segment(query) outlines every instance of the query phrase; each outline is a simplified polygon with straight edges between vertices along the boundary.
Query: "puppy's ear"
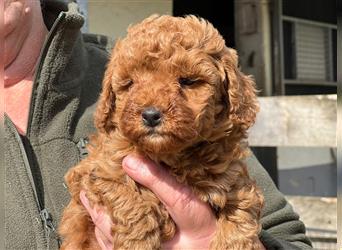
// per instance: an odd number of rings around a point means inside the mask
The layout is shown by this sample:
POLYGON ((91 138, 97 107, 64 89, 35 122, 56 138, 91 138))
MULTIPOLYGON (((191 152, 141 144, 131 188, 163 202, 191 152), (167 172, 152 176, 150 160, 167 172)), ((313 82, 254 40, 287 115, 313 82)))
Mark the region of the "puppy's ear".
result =
POLYGON ((107 69, 105 73, 102 85, 102 90, 97 106, 94 119, 95 119, 95 125, 98 130, 103 133, 107 133, 107 134, 111 131, 115 129, 115 125, 113 119, 115 108, 115 94, 113 91, 112 84, 113 68, 114 70, 113 60, 107 65, 107 69))
POLYGON ((223 88, 225 92, 226 102, 229 106, 228 111, 229 119, 236 128, 238 127, 242 130, 241 132, 243 133, 254 123, 259 107, 256 96, 256 89, 255 84, 251 76, 247 76, 242 73, 238 68, 238 58, 237 54, 235 50, 230 48, 225 48, 225 49, 221 57, 221 62, 223 66, 224 70, 224 75, 223 88))

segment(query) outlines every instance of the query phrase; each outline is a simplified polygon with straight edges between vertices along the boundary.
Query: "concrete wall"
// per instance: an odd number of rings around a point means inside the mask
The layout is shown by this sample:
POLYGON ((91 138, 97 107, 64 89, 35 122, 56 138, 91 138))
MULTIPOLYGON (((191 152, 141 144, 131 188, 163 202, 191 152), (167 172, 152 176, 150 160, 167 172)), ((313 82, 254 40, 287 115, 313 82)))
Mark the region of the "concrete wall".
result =
POLYGON ((88 0, 88 32, 107 35, 115 39, 119 37, 125 36, 127 27, 130 25, 138 22, 154 13, 163 14, 172 14, 172 0, 101 0, 88 0))
POLYGON ((330 148, 314 147, 278 147, 278 159, 279 169, 291 169, 312 166, 325 165, 333 163, 334 152, 330 148))
POLYGON ((337 177, 336 162, 336 149, 316 147, 278 147, 277 154, 278 158, 279 182, 279 188, 284 194, 291 195, 317 196, 332 197, 336 197, 337 184, 336 175, 337 177))

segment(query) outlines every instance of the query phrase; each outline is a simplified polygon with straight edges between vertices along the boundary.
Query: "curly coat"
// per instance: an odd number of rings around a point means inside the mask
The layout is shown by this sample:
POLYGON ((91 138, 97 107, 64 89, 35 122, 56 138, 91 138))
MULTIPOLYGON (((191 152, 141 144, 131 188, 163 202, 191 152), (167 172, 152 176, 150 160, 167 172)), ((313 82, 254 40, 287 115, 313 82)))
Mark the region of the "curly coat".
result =
POLYGON ((247 153, 245 141, 247 129, 254 123, 258 108, 254 80, 239 71, 236 51, 226 47, 223 38, 213 26, 203 19, 194 16, 178 17, 152 15, 140 23, 129 28, 127 37, 117 42, 114 49, 103 80, 103 87, 95 117, 95 122, 98 132, 91 140, 88 157, 67 173, 65 179, 72 197, 69 205, 65 209, 59 231, 64 239, 62 249, 99 249, 94 234, 94 226, 79 197, 80 191, 85 190, 91 205, 97 204, 105 207, 113 221, 112 234, 114 238, 115 249, 161 249, 161 242, 171 239, 177 228, 165 208, 152 192, 135 182, 125 174, 121 166, 123 158, 129 154, 145 155, 166 168, 179 182, 190 186, 195 194, 202 200, 210 204, 217 216, 217 231, 210 245, 210 249, 259 249, 255 243, 260 229, 259 220, 264 198, 253 181, 249 177, 245 165, 240 161, 247 153), (162 123, 154 128, 146 126, 142 121, 142 111, 149 106, 159 110, 162 115, 162 123))

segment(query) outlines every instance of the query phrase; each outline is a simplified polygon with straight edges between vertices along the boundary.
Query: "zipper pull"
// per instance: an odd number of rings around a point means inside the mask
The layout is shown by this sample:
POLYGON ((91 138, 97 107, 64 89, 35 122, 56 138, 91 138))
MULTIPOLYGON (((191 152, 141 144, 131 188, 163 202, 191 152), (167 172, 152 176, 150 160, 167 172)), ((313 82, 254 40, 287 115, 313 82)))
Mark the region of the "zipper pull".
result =
POLYGON ((88 151, 86 147, 86 146, 88 143, 89 142, 87 138, 81 138, 77 144, 77 146, 79 150, 81 160, 87 157, 88 155, 88 151))
MULTIPOLYGON (((50 214, 46 208, 45 208, 40 212, 40 216, 43 223, 47 241, 47 249, 50 249, 50 239, 51 233, 55 233, 56 231, 54 224, 53 226, 52 218, 50 214)), ((59 249, 61 245, 61 241, 57 234, 56 233, 54 237, 57 242, 57 245, 59 249)))
POLYGON ((55 230, 55 228, 52 222, 52 218, 50 214, 46 208, 45 207, 42 211, 41 209, 40 215, 43 222, 44 227, 48 237, 50 236, 50 232, 54 232, 55 230))

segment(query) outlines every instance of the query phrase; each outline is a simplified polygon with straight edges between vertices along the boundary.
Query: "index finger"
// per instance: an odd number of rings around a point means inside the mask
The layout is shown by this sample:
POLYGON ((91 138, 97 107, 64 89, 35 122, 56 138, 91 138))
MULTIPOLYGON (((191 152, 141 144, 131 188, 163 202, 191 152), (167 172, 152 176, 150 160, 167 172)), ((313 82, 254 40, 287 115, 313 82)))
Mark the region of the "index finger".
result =
POLYGON ((113 242, 113 237, 111 234, 112 222, 110 217, 106 212, 104 207, 100 207, 96 204, 92 207, 90 206, 88 198, 86 196, 86 192, 83 190, 81 190, 80 195, 80 199, 83 205, 89 214, 96 228, 101 231, 102 235, 108 240, 106 241, 113 242))

